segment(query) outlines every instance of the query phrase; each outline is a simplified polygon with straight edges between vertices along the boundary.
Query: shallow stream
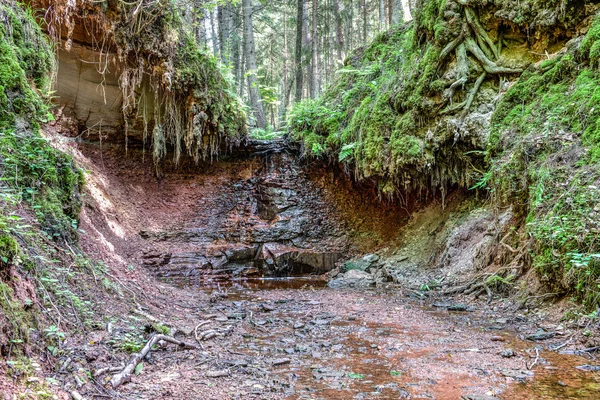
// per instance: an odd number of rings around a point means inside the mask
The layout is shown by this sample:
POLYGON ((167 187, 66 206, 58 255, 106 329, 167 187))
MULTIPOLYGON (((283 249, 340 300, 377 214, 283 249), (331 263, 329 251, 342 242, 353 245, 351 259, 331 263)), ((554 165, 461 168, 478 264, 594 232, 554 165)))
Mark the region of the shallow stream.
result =
POLYGON ((252 279, 187 283, 188 289, 222 294, 217 301, 217 309, 226 314, 242 310, 252 327, 232 343, 232 353, 242 358, 241 364, 251 366, 238 369, 239 379, 247 379, 253 365, 263 361, 273 367, 251 387, 283 394, 272 398, 307 399, 386 399, 411 398, 468 399, 600 399, 600 375, 596 372, 581 371, 577 366, 600 364, 591 354, 586 357, 557 353, 547 350, 568 337, 551 343, 522 340, 523 321, 509 316, 500 319, 484 309, 470 312, 452 312, 432 306, 433 300, 417 300, 402 295, 400 290, 389 292, 332 290, 321 280, 310 278, 279 278, 275 279, 252 279))

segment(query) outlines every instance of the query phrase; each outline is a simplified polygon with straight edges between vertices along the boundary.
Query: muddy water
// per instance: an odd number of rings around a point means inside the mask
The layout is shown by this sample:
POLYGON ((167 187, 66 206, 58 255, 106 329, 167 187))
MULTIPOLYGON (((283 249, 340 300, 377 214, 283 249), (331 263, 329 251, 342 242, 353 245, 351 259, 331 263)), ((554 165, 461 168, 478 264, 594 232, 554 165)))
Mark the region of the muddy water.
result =
MULTIPOLYGON (((227 292, 227 298, 220 300, 219 306, 250 310, 251 327, 231 344, 234 352, 254 361, 269 364, 267 375, 260 380, 258 386, 267 388, 270 395, 261 398, 312 399, 388 399, 411 398, 457 399, 462 397, 480 399, 600 399, 600 374, 576 369, 578 365, 600 363, 590 359, 544 350, 549 345, 520 340, 514 332, 514 326, 491 327, 489 319, 481 313, 454 313, 443 311, 393 293, 338 291, 327 289, 323 281, 309 278, 288 278, 284 279, 254 279, 208 282, 208 286, 192 285, 194 290, 227 292), (510 348, 516 355, 511 358, 501 357, 501 353, 510 348), (277 359, 286 359, 282 365, 274 365, 277 359), (537 363, 529 369, 537 355, 537 363), (271 305, 264 311, 264 304, 271 305)), ((247 381, 247 376, 242 374, 234 379, 247 381)))

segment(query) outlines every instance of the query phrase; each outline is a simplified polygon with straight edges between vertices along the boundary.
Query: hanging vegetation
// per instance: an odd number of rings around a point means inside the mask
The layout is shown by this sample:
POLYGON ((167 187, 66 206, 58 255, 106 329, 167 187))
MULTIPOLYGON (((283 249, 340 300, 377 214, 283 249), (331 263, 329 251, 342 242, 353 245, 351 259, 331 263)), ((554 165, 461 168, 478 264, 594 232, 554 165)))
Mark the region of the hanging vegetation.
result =
POLYGON ((244 108, 235 91, 220 69, 215 58, 200 47, 191 28, 185 24, 176 6, 169 0, 124 2, 120 1, 97 2, 64 0, 33 2, 46 11, 41 16, 47 24, 47 29, 55 41, 69 51, 74 40, 83 40, 96 51, 100 52, 100 59, 108 65, 111 59, 109 54, 116 54, 119 72, 119 83, 122 93, 122 106, 124 129, 126 136, 131 126, 142 123, 145 141, 151 140, 155 162, 161 161, 172 150, 175 163, 179 163, 182 154, 186 153, 196 161, 214 158, 223 147, 238 145, 246 135, 246 118, 244 108))

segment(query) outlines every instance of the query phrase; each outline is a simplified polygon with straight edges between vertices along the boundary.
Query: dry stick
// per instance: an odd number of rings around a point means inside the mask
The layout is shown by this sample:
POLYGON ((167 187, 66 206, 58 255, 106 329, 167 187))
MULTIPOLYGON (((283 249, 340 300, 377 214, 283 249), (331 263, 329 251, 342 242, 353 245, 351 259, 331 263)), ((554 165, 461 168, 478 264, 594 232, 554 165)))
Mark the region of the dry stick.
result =
POLYGON ((532 366, 528 366, 527 369, 530 370, 537 364, 539 357, 539 351, 537 347, 535 347, 536 357, 534 361, 531 365, 532 366))
POLYGON ((161 341, 169 342, 185 348, 198 349, 198 346, 181 341, 169 336, 161 334, 153 336, 139 353, 137 353, 121 372, 113 377, 110 382, 113 389, 117 388, 122 384, 130 379, 132 374, 137 366, 146 356, 150 351, 154 345, 161 341))
POLYGON ((573 337, 572 335, 567 341, 560 345, 550 349, 553 351, 557 351, 562 348, 568 345, 572 341, 573 337))
POLYGON ((100 376, 104 374, 114 372, 118 372, 120 371, 125 367, 122 365, 118 367, 105 367, 97 370, 93 375, 94 378, 98 378, 100 376))

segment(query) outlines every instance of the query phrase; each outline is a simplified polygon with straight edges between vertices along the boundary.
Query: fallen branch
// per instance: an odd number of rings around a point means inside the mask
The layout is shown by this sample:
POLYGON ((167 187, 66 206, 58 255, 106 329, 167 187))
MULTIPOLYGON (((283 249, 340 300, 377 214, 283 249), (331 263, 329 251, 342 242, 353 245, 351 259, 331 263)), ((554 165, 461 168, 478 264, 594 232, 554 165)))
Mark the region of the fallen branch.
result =
POLYGON ((537 347, 535 347, 536 356, 534 361, 531 365, 526 368, 529 370, 530 370, 538 363, 539 357, 539 351, 537 347))
POLYGON ((97 378, 104 374, 108 373, 117 372, 121 371, 124 367, 124 365, 122 365, 118 367, 106 367, 96 370, 93 376, 95 378, 97 378))
POLYGON ((154 345, 161 341, 172 343, 184 348, 198 349, 198 346, 181 341, 169 336, 161 334, 158 334, 151 337, 151 338, 140 352, 136 354, 120 373, 113 377, 110 382, 113 389, 117 388, 122 384, 130 379, 132 374, 137 366, 146 356, 151 350, 154 345))

